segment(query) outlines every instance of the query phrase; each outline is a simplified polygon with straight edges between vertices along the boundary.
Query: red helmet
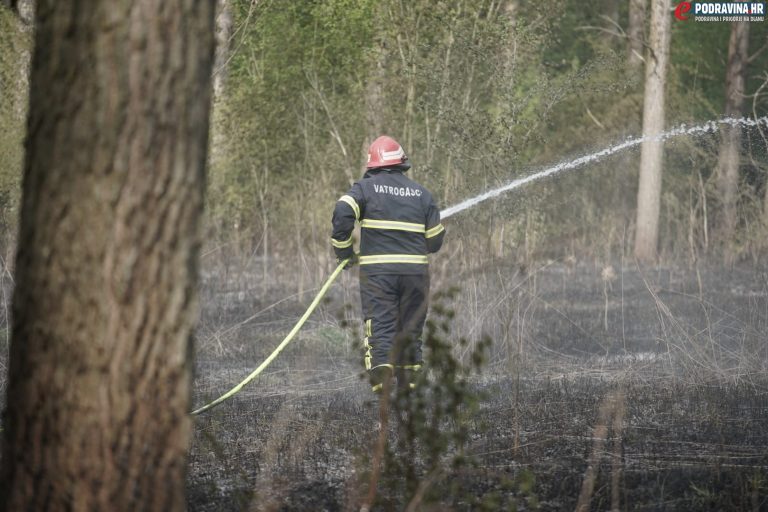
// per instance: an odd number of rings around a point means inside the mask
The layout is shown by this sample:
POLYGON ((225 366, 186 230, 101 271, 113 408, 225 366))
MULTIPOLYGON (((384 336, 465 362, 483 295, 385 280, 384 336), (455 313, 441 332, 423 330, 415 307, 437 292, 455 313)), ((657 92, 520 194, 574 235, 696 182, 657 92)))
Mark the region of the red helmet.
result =
POLYGON ((408 158, 399 143, 392 138, 387 136, 380 136, 370 146, 368 152, 368 160, 366 168, 371 169, 385 167, 393 167, 407 163, 408 158))

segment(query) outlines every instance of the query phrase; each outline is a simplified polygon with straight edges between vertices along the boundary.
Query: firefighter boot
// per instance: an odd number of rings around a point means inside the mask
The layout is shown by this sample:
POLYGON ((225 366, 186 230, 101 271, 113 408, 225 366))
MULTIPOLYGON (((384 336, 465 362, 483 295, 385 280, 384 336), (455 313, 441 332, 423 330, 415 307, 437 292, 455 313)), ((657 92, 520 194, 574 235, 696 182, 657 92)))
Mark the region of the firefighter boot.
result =
POLYGON ((393 372, 390 366, 380 366, 368 371, 368 375, 373 393, 372 399, 368 402, 371 420, 375 431, 381 430, 383 422, 387 421, 383 418, 388 414, 388 410, 382 411, 382 406, 388 409, 389 403, 389 395, 388 390, 390 390, 393 383, 393 372))
POLYGON ((373 392, 380 395, 383 391, 385 387, 391 387, 393 376, 393 371, 391 367, 387 365, 382 365, 368 370, 369 381, 373 392))
POLYGON ((396 374, 398 391, 407 393, 416 388, 417 369, 408 367, 402 367, 398 369, 396 374))

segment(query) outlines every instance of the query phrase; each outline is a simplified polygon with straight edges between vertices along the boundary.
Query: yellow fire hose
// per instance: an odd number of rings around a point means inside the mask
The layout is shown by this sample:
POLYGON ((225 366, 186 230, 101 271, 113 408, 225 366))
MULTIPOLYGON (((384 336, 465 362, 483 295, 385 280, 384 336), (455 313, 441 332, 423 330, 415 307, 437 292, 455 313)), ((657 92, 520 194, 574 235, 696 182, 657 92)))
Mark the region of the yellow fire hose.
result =
POLYGON ((254 371, 238 384, 227 392, 211 402, 191 412, 192 415, 197 415, 213 408, 236 394, 262 372, 277 356, 288 344, 295 336, 318 305, 330 287, 349 261, 349 258, 340 262, 338 266, 326 281, 306 311, 292 329, 277 347, 254 371))

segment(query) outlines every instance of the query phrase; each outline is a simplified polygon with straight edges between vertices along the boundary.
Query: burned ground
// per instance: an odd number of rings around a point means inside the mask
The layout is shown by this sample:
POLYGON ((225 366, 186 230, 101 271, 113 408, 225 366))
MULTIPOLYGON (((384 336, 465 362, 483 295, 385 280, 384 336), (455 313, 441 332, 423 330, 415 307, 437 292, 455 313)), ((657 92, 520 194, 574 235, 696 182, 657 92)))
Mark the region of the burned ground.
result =
MULTIPOLYGON (((428 489, 419 510, 575 510, 580 496, 588 496, 591 510, 610 510, 617 499, 621 510, 768 510, 768 272, 750 266, 731 270, 667 268, 641 272, 637 268, 548 264, 527 273, 508 267, 461 277, 461 293, 446 305, 457 313, 451 326, 456 355, 467 359, 469 348, 459 347, 458 339, 476 340, 485 332, 494 340, 483 371, 471 379, 472 389, 483 395, 476 413, 464 419, 469 432, 464 452, 470 462, 455 470, 450 463, 452 452, 445 453, 445 469, 438 477, 417 473, 428 489)), ((263 374, 233 399, 196 418, 187 485, 190 511, 286 510, 358 510, 367 488, 376 419, 365 383, 360 378, 355 277, 347 272, 298 337, 263 374)), ((314 290, 291 294, 290 287, 260 288, 256 276, 210 274, 204 283, 202 319, 197 341, 194 401, 197 406, 231 388, 267 356, 304 310, 314 290), (263 300, 263 296, 280 298, 277 303, 263 300)), ((404 510, 408 500, 397 492, 397 472, 385 475, 379 486, 378 510, 404 510)), ((444 289, 457 278, 436 268, 434 290, 444 289)), ((454 428, 455 420, 444 418, 443 427, 454 428)), ((398 432, 389 433, 392 444, 398 432)))
MULTIPOLYGON (((622 510, 768 510, 768 346, 768 277, 762 269, 665 269, 643 272, 636 268, 571 266, 551 262, 525 275, 515 268, 500 268, 462 280, 461 294, 448 305, 457 314, 451 328, 454 338, 478 339, 484 331, 494 340, 486 365, 470 382, 483 395, 476 413, 464 419, 469 435, 464 451, 469 463, 453 469, 449 452, 440 475, 418 474, 425 491, 419 510, 573 510, 581 500, 595 510, 610 510, 617 502, 622 510)), ((367 486, 375 420, 360 373, 356 323, 345 326, 355 315, 354 277, 347 275, 308 326, 265 373, 230 401, 197 418, 189 469, 189 505, 191 510, 358 510, 367 486)), ((201 404, 235 385, 267 356, 309 302, 307 295, 282 302, 245 323, 237 324, 267 306, 232 281, 226 291, 210 282, 205 290, 206 304, 198 346, 194 403, 201 404)), ((378 509, 404 510, 408 503, 404 495, 386 493, 398 484, 381 480, 378 509)), ((434 289, 449 281, 437 272, 434 289)), ((454 419, 444 418, 445 428, 456 426, 454 419)), ((469 356, 457 343, 456 355, 469 356)))

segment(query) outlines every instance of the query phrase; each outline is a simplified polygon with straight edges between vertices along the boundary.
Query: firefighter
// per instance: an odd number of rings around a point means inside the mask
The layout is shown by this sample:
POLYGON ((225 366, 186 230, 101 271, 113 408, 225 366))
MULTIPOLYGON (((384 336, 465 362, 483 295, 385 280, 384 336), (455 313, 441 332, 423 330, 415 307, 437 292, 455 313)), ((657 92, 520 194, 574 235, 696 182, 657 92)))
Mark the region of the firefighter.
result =
POLYGON ((401 145, 391 137, 381 136, 370 145, 365 175, 335 204, 332 221, 332 245, 339 261, 349 258, 360 266, 360 290, 365 333, 364 344, 364 363, 374 392, 380 392, 389 379, 396 376, 399 387, 412 387, 415 374, 422 366, 421 336, 427 314, 429 287, 428 255, 441 249, 446 230, 441 223, 439 210, 430 192, 404 175, 411 166, 401 145), (359 258, 354 253, 352 235, 355 221, 360 221, 361 231, 359 258))

